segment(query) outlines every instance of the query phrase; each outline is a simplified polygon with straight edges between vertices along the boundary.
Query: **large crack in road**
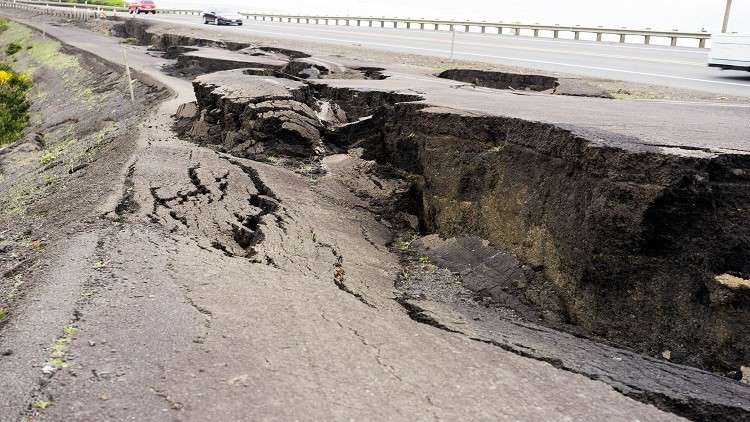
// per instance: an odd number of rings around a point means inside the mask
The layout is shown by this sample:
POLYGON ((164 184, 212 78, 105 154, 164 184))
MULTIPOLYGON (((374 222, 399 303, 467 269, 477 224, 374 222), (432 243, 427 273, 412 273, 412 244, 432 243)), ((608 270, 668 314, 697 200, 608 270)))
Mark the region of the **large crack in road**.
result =
MULTIPOLYGON (((668 347, 672 359, 724 371, 744 365, 742 341, 716 355, 720 323, 743 328, 744 291, 711 282, 722 273, 747 279, 745 231, 741 211, 746 206, 746 156, 716 147, 696 157, 665 154, 641 141, 604 132, 433 106, 456 87, 432 77, 404 75, 373 65, 352 64, 284 50, 252 47, 242 66, 271 59, 296 65, 269 71, 214 70, 209 59, 183 47, 197 41, 161 34, 156 44, 179 59, 185 77, 208 72, 194 81, 196 103, 176 108, 190 99, 184 82, 154 70, 163 60, 133 48, 131 54, 144 62, 138 70, 178 91, 177 99, 166 103, 144 124, 108 214, 117 227, 100 235, 95 268, 103 286, 79 310, 68 366, 33 395, 54 405, 45 409, 30 407, 22 412, 43 420, 122 418, 135 414, 141 419, 259 419, 473 419, 676 420, 674 414, 696 420, 745 420, 750 415, 745 386, 727 378, 598 343, 586 337, 608 338, 657 355, 668 347), (479 236, 515 254, 524 284, 505 285, 530 311, 546 317, 545 326, 508 311, 500 285, 473 293, 469 288, 477 272, 450 268, 455 249, 441 249, 443 262, 413 241, 418 230, 450 236, 479 236), (674 327, 653 325, 667 320, 683 324, 697 315, 706 316, 688 340, 674 327), (656 288, 671 292, 671 307, 655 306, 656 288), (659 222, 669 218, 685 221, 677 230, 663 231, 659 222), (685 213, 687 202, 712 205, 685 213), (703 293, 707 285, 709 303, 692 300, 703 293), (640 313, 636 321, 622 317, 635 309, 640 313)), ((85 30, 36 22, 52 34, 74 45, 93 35, 85 30)), ((85 45, 107 58, 120 50, 115 39, 97 35, 98 45, 85 45)), ((66 261, 51 260, 65 286, 73 276, 66 261)), ((146 29, 127 28, 151 39, 146 29)), ((230 45, 236 53, 249 46, 230 45)))

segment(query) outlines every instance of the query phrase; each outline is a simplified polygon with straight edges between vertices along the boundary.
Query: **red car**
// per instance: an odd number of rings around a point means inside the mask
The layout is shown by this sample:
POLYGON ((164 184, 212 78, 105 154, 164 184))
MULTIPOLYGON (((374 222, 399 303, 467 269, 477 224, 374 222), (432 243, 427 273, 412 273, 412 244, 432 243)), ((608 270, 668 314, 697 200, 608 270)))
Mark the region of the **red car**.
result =
POLYGON ((149 13, 156 14, 156 6, 153 0, 143 0, 139 1, 136 1, 128 3, 128 9, 130 14, 137 13, 135 14, 145 13, 149 13))

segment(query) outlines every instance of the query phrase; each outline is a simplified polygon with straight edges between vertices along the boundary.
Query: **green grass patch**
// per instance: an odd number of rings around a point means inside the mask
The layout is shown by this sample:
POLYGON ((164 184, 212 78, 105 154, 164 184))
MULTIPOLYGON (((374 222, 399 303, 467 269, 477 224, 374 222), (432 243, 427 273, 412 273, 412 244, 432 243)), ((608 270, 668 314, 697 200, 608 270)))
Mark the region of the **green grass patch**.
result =
POLYGON ((0 323, 1 323, 7 319, 8 315, 8 311, 4 308, 0 308, 0 323))
POLYGON ((40 157, 40 162, 43 166, 49 164, 58 159, 59 156, 65 152, 68 147, 75 143, 75 139, 71 139, 65 142, 62 142, 42 152, 42 154, 40 157))
POLYGON ((20 138, 29 121, 29 111, 31 104, 26 95, 32 87, 31 79, 26 74, 14 72, 8 65, 0 63, 0 145, 13 142, 20 138))
POLYGON ((46 165, 56 160, 57 159, 57 155, 55 152, 51 151, 45 151, 40 158, 40 162, 42 165, 46 165))
POLYGON ((12 56, 14 55, 19 51, 23 49, 23 48, 20 44, 13 42, 7 46, 7 47, 5 51, 8 56, 12 56))
POLYGON ((52 402, 43 400, 37 400, 32 403, 32 408, 42 410, 46 409, 52 405, 52 402))
POLYGON ((33 75, 39 65, 43 65, 54 70, 61 71, 78 64, 77 59, 73 56, 65 55, 60 52, 60 43, 49 39, 43 40, 35 36, 32 30, 24 26, 11 21, 5 21, 5 30, 0 30, 0 46, 4 46, 3 51, 10 45, 14 43, 25 47, 23 52, 18 52, 14 55, 14 59, 26 63, 24 70, 33 75))

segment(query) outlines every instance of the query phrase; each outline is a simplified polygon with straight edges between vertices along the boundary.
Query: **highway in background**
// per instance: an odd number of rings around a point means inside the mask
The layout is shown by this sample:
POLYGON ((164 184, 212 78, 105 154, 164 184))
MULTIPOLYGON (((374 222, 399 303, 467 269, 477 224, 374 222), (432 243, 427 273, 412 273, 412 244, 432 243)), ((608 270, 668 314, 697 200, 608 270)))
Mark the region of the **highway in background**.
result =
MULTIPOLYGON (((706 67, 708 49, 631 44, 522 37, 504 35, 457 32, 454 57, 458 59, 527 67, 546 71, 696 90, 714 93, 718 96, 750 96, 750 72, 724 71, 706 67)), ((448 31, 438 31, 336 26, 256 21, 248 20, 243 27, 217 27, 224 31, 249 33, 260 36, 362 47, 397 52, 443 57, 450 57, 451 35, 448 31)), ((157 15, 143 18, 157 21, 204 26, 199 16, 157 15)))

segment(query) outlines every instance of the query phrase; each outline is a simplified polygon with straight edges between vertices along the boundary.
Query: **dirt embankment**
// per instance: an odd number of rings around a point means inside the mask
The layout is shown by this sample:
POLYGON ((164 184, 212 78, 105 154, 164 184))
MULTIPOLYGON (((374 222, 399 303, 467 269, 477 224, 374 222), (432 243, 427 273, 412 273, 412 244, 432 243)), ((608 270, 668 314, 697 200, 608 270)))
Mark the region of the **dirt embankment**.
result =
POLYGON ((750 346, 739 333, 748 329, 750 289, 722 281, 729 278, 750 279, 750 234, 744 221, 750 198, 748 194, 750 159, 747 155, 688 157, 594 145, 582 135, 548 125, 511 119, 470 116, 440 109, 420 109, 405 105, 389 110, 382 130, 378 131, 366 148, 373 158, 395 165, 418 179, 418 210, 423 230, 449 236, 478 235, 500 248, 512 251, 530 269, 522 286, 525 299, 544 310, 548 320, 576 324, 590 333, 656 356, 668 351, 672 360, 724 372, 735 371, 747 363, 750 346))
POLYGON ((162 97, 164 90, 139 82, 134 83, 137 104, 131 104, 122 70, 93 56, 60 44, 17 23, 10 23, 9 29, 0 35, 0 44, 16 43, 22 47, 12 58, 17 69, 29 74, 33 81, 33 89, 29 96, 33 104, 28 132, 24 138, 0 149, 0 275, 0 308, 8 309, 9 318, 14 316, 15 305, 32 286, 28 274, 48 245, 64 238, 87 220, 95 216, 96 209, 110 193, 111 185, 116 185, 123 165, 134 145, 132 128, 143 118, 145 105, 162 97))

